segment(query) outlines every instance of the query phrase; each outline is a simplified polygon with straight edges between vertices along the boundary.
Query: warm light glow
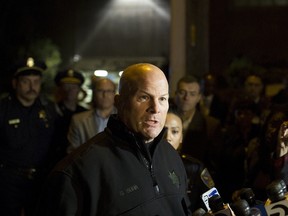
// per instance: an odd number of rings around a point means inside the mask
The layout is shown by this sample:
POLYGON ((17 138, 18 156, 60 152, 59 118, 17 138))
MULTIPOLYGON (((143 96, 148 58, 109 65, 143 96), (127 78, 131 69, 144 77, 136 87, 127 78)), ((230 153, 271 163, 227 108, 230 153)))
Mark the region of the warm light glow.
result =
POLYGON ((108 71, 104 70, 95 70, 94 73, 95 76, 104 77, 108 76, 108 71))

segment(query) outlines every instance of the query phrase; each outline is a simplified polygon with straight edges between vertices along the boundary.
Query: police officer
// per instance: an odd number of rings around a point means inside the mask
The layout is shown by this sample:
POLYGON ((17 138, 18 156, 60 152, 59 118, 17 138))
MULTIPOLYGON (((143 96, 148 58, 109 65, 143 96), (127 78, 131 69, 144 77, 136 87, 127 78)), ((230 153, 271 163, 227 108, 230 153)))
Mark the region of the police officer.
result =
POLYGON ((14 93, 10 94, 6 97, 0 100, 0 196, 0 215, 11 216, 18 216, 23 213, 27 216, 32 214, 34 204, 37 197, 37 193, 46 174, 49 170, 49 159, 54 130, 54 122, 56 114, 53 104, 46 100, 40 99, 39 95, 41 90, 42 74, 46 66, 30 57, 24 62, 26 63, 16 69, 12 82, 14 93))
POLYGON ((78 105, 79 100, 78 98, 79 94, 82 90, 81 87, 84 81, 84 79, 83 75, 79 72, 75 70, 71 69, 65 69, 67 70, 60 71, 57 73, 54 80, 58 88, 57 95, 56 94, 57 108, 57 112, 62 116, 70 117, 75 113, 81 112, 87 110, 87 109, 82 106, 78 105))
POLYGON ((57 100, 55 104, 57 113, 59 118, 58 117, 56 125, 57 137, 57 149, 54 155, 54 159, 55 163, 61 159, 66 156, 66 151, 68 144, 67 135, 71 119, 73 114, 79 113, 88 110, 79 104, 79 95, 82 90, 81 87, 84 82, 84 78, 81 73, 73 69, 69 68, 58 72, 55 77, 54 80, 57 86, 56 96, 55 100, 57 100))

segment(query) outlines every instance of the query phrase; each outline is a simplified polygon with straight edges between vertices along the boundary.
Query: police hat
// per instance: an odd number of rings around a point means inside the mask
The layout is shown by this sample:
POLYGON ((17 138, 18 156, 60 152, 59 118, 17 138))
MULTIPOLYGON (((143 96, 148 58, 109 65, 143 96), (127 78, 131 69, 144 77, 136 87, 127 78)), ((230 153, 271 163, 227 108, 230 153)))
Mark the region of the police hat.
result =
POLYGON ((16 69, 14 75, 14 77, 29 75, 37 75, 42 76, 42 74, 46 68, 46 66, 44 62, 37 61, 33 58, 32 57, 28 57, 25 61, 20 63, 16 69))
POLYGON ((79 72, 72 69, 66 69, 68 70, 60 71, 58 72, 54 80, 57 85, 60 85, 62 83, 66 83, 77 84, 82 85, 84 81, 84 79, 83 75, 79 72))

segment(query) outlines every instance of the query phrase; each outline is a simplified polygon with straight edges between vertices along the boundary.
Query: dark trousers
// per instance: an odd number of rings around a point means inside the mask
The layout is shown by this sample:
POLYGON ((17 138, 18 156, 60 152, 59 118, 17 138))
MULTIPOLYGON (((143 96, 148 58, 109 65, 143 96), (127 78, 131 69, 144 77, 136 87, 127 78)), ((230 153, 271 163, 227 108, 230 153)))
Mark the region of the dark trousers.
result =
POLYGON ((24 176, 22 176, 10 170, 2 169, 0 167, 0 216, 20 216, 24 210, 25 216, 33 215, 33 213, 40 188, 38 181, 34 179, 30 179, 24 176))

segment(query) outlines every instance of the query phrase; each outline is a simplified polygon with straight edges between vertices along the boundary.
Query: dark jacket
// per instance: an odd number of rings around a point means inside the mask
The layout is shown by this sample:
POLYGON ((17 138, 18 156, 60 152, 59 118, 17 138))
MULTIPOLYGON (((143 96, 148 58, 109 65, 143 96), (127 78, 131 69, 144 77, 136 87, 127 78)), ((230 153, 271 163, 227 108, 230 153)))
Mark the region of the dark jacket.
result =
POLYGON ((188 196, 190 200, 191 204, 191 210, 192 212, 199 208, 203 208, 207 211, 206 207, 201 197, 203 193, 204 193, 215 186, 212 178, 208 170, 202 162, 197 159, 192 157, 188 155, 182 154, 181 157, 186 170, 188 181, 188 196))
POLYGON ((106 216, 114 215, 131 216, 175 216, 188 215, 187 206, 189 202, 186 195, 186 176, 184 167, 180 157, 170 144, 162 139, 163 131, 154 141, 148 150, 145 145, 120 122, 114 114, 110 118, 106 129, 91 139, 62 161, 51 174, 42 196, 37 214, 43 216, 47 215, 60 216, 70 215, 97 216, 101 215, 106 216))
POLYGON ((204 115, 198 110, 196 110, 192 119, 184 135, 183 139, 181 152, 184 154, 192 155, 191 156, 196 158, 206 164, 207 155, 208 147, 208 141, 207 123, 204 115))
POLYGON ((10 95, 0 100, 0 189, 0 215, 19 215, 21 210, 25 210, 25 215, 30 215, 34 208, 38 193, 44 180, 51 169, 51 153, 54 149, 54 141, 53 143, 54 131, 55 111, 52 103, 46 100, 36 99, 32 106, 24 107, 14 95, 10 95))

